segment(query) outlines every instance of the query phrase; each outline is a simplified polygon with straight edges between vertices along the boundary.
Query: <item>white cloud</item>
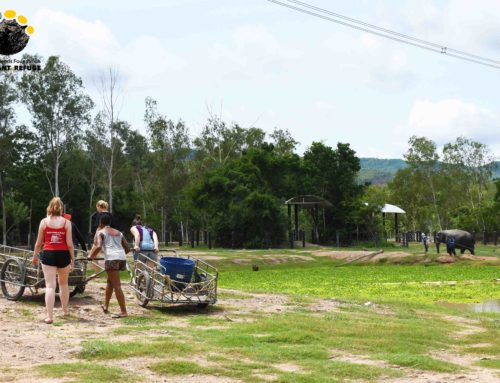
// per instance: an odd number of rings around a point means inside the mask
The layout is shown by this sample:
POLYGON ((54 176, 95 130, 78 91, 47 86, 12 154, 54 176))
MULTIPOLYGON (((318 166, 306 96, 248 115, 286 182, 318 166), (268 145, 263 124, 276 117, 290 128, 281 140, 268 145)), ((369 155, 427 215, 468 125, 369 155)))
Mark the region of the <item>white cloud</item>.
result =
POLYGON ((438 101, 422 100, 416 101, 410 111, 406 126, 401 126, 397 131, 398 142, 406 141, 411 135, 424 136, 435 141, 438 146, 454 141, 457 137, 462 136, 487 144, 497 155, 500 154, 500 138, 498 134, 500 123, 500 114, 498 110, 494 111, 472 103, 468 103, 458 99, 447 99, 438 101))
POLYGON ((358 80, 371 87, 391 92, 404 90, 413 82, 416 76, 404 50, 390 42, 386 42, 380 38, 366 33, 360 34, 356 32, 341 31, 332 34, 324 41, 324 45, 334 56, 337 65, 349 72, 354 79, 358 80))
POLYGON ((159 38, 141 34, 123 45, 112 31, 101 20, 88 21, 80 19, 70 14, 45 8, 41 8, 34 17, 34 25, 38 26, 36 36, 33 40, 35 51, 43 55, 60 55, 63 61, 68 63, 73 70, 85 78, 93 80, 102 70, 111 66, 119 69, 124 77, 128 81, 127 88, 158 86, 158 79, 163 79, 173 71, 179 71, 185 64, 184 60, 179 56, 167 50, 159 38))
POLYGON ((261 25, 247 25, 236 28, 233 32, 231 38, 231 44, 216 43, 210 47, 209 56, 212 60, 220 62, 231 62, 232 68, 227 68, 231 77, 248 76, 258 73, 266 76, 280 72, 287 62, 298 58, 303 54, 300 50, 285 47, 282 41, 280 41, 265 27, 261 25), (234 75, 235 71, 239 75, 234 75))

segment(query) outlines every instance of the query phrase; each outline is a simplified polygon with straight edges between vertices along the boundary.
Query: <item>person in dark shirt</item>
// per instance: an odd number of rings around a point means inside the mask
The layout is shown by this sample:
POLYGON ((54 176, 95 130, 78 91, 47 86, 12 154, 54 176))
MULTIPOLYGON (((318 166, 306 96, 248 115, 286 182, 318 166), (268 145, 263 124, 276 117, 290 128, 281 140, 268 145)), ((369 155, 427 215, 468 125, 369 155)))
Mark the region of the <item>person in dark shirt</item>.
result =
POLYGON ((76 257, 78 245, 80 245, 81 249, 86 252, 87 250, 87 246, 83 237, 75 223, 72 220, 72 215, 67 213, 66 213, 62 215, 64 216, 63 217, 70 221, 72 226, 72 236, 75 252, 75 257, 76 257))
POLYGON ((111 222, 110 226, 111 228, 115 228, 113 216, 108 210, 109 206, 107 202, 102 200, 99 200, 96 204, 96 212, 93 216, 92 235, 92 237, 94 237, 100 223, 100 219, 103 214, 108 214, 111 218, 111 222))

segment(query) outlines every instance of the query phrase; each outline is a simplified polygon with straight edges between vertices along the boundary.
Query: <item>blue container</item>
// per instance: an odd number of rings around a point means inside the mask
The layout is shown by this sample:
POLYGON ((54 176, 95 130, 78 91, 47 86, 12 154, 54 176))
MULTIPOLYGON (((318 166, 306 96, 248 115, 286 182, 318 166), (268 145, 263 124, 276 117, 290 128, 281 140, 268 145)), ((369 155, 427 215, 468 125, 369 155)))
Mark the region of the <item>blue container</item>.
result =
MULTIPOLYGON (((160 265, 161 273, 169 276, 171 280, 179 282, 187 283, 191 282, 192 277, 195 266, 195 262, 192 260, 184 258, 168 257, 161 257, 160 261, 160 265)), ((182 284, 176 284, 177 288, 181 288, 182 284)))

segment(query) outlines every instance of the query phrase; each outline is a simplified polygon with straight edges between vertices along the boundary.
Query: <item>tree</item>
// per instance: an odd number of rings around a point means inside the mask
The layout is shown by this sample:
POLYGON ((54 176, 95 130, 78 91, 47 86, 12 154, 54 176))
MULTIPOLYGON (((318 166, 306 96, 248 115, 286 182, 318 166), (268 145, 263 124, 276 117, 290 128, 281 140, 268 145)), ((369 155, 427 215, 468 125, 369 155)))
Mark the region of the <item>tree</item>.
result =
POLYGON ((438 205, 438 199, 436 187, 437 165, 439 157, 436 151, 436 144, 432 141, 424 137, 412 136, 409 140, 409 148, 404 157, 412 170, 423 174, 430 191, 433 206, 439 229, 442 230, 442 219, 438 205))
POLYGON ((326 236, 331 238, 335 230, 344 230, 354 223, 356 207, 363 192, 363 186, 357 183, 357 175, 360 169, 360 162, 354 151, 350 148, 349 144, 338 143, 336 149, 327 146, 320 142, 313 142, 304 154, 302 174, 303 178, 303 194, 314 194, 324 198, 332 203, 333 207, 324 211, 323 220, 323 230, 326 236))
POLYGON ((475 218, 478 228, 485 230, 485 220, 481 210, 485 202, 485 198, 491 178, 494 163, 494 159, 486 145, 463 137, 458 137, 455 142, 446 144, 443 149, 443 159, 447 169, 453 173, 454 181, 460 183, 461 186, 465 188, 470 206, 470 211, 475 218))
POLYGON ((288 155, 293 154, 298 143, 291 135, 289 131, 281 129, 276 128, 270 136, 272 140, 271 141, 275 148, 276 153, 280 155, 288 155))
POLYGON ((228 247, 260 248, 280 245, 285 238, 286 224, 283 208, 284 199, 280 198, 280 194, 285 194, 283 183, 286 179, 286 169, 291 169, 291 164, 287 164, 277 157, 272 145, 265 144, 260 148, 253 148, 243 152, 241 156, 231 159, 225 164, 207 172, 199 183, 193 186, 190 196, 194 202, 195 206, 206 212, 209 218, 209 227, 215 236, 217 244, 228 247))
POLYGON ((83 125, 88 124, 93 103, 89 96, 84 93, 82 80, 74 74, 68 66, 55 56, 50 56, 41 71, 25 72, 22 77, 19 87, 23 100, 32 116, 32 124, 39 134, 40 144, 47 155, 45 167, 47 178, 54 196, 60 196, 59 181, 59 171, 62 157, 68 146, 77 139, 83 125))
POLYGON ((15 78, 10 72, 1 71, 0 74, 0 196, 2 215, 2 241, 3 245, 7 245, 7 211, 5 197, 6 199, 6 180, 7 174, 12 167, 14 146, 13 144, 12 127, 15 122, 15 113, 12 105, 16 102, 15 78))
POLYGON ((100 135, 101 142, 109 149, 102 152, 103 156, 101 157, 107 174, 107 181, 108 195, 109 211, 113 213, 113 180, 115 173, 115 165, 116 157, 120 141, 117 137, 119 124, 117 123, 122 102, 123 90, 121 84, 121 78, 119 73, 116 69, 110 68, 106 72, 101 74, 98 88, 101 98, 101 104, 102 108, 99 119, 100 135))
POLYGON ((192 155, 191 143, 188 129, 183 121, 174 122, 158 112, 157 107, 157 102, 151 98, 147 98, 144 118, 152 150, 151 162, 149 169, 152 179, 150 186, 151 193, 156 196, 158 208, 163 209, 167 218, 174 218, 184 227, 187 214, 183 200, 182 191, 190 180, 189 160, 192 155))

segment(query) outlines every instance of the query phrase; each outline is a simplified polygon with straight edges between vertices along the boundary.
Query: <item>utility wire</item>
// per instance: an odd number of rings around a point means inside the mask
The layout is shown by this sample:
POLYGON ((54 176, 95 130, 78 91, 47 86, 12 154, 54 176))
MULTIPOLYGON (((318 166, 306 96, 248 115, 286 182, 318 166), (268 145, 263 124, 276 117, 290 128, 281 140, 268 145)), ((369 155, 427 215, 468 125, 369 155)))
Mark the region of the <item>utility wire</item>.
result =
POLYGON ((494 68, 500 69, 500 61, 494 60, 484 57, 447 47, 442 45, 430 42, 387 29, 383 28, 351 18, 296 0, 285 0, 281 1, 275 0, 266 0, 268 1, 287 8, 345 26, 399 42, 437 53, 446 55, 451 57, 494 68), (296 4, 297 6, 285 3, 283 1, 296 4), (338 20, 338 18, 345 20, 347 21, 338 20))

